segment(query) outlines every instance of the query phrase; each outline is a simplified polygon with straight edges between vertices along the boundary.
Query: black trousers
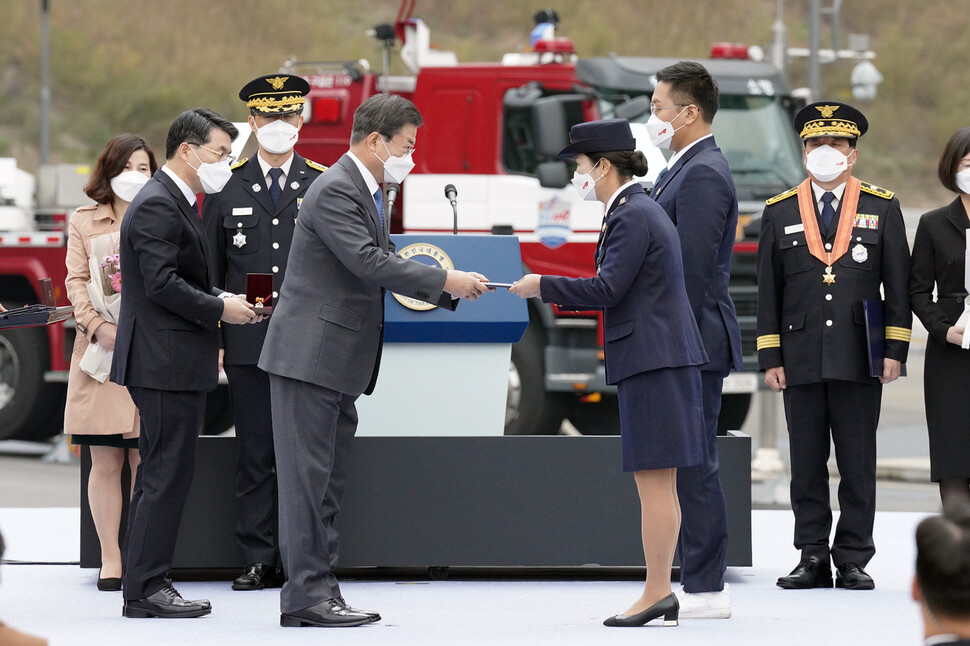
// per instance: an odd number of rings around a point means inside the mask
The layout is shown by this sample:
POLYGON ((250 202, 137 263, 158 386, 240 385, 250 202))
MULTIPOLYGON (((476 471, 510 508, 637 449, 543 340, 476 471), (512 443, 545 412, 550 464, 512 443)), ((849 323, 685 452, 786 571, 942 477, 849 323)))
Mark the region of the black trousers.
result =
POLYGON ((872 536, 876 501, 876 431, 880 413, 882 385, 878 383, 860 383, 832 380, 819 383, 789 387, 783 392, 790 439, 791 471, 791 502, 795 517, 794 546, 801 551, 802 558, 815 556, 826 563, 830 556, 837 567, 852 562, 864 567, 876 552, 872 536), (841 480, 838 489, 840 516, 829 548, 832 520, 827 463, 832 442, 835 447, 836 459, 841 480))
POLYGON ((721 396, 724 374, 702 370, 705 435, 705 461, 695 466, 678 468, 677 473, 677 490, 683 519, 677 545, 677 553, 680 563, 680 580, 685 591, 691 593, 723 591, 728 539, 726 502, 719 474, 719 455, 717 445, 717 427, 721 404, 721 396))
POLYGON ((126 564, 124 579, 124 599, 135 600, 149 596, 163 587, 171 567, 182 514, 193 476, 198 435, 204 415, 206 393, 202 391, 166 391, 128 386, 129 392, 140 413, 140 433, 139 442, 140 464, 137 470, 133 497, 129 510, 126 564))
POLYGON ((224 365, 228 379, 238 446, 238 456, 235 485, 238 513, 235 534, 242 555, 246 563, 261 563, 273 566, 278 565, 278 500, 269 375, 254 365, 224 365))
POLYGON ((336 522, 346 482, 352 445, 358 420, 355 403, 359 396, 346 394, 306 382, 271 374, 270 380, 273 403, 274 438, 278 469, 281 561, 288 578, 280 595, 281 611, 285 613, 299 611, 340 595, 339 583, 333 573, 339 557, 339 535, 336 522))

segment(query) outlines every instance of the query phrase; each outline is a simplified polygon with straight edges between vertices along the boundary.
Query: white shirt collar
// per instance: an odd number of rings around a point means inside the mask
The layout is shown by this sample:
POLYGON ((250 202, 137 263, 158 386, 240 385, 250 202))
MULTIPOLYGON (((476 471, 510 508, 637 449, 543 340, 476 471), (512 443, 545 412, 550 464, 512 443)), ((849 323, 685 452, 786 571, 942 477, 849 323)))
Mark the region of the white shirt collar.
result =
POLYGON ((670 159, 667 164, 668 169, 672 168, 679 159, 683 157, 685 153, 698 143, 714 135, 710 133, 695 140, 673 155, 670 159))
POLYGON ((954 642, 961 639, 957 634, 939 634, 926 638, 924 642, 924 646, 932 646, 954 642))
POLYGON ((378 182, 371 172, 359 159, 352 151, 348 151, 347 154, 357 166, 366 183, 369 192, 372 196, 380 187, 378 182))
POLYGON ((166 164, 161 168, 165 173, 171 177, 188 201, 191 206, 194 206, 196 202, 196 195, 188 185, 166 164))
MULTIPOLYGON (((826 191, 826 189, 819 187, 814 181, 811 183, 816 203, 820 202, 822 197, 826 191)), ((846 186, 846 181, 829 191, 835 195, 835 201, 840 202, 846 186)))
MULTIPOLYGON (((262 171, 263 177, 267 179, 267 185, 268 187, 269 175, 269 171, 274 167, 264 160, 261 154, 257 153, 257 159, 262 171)), ((289 158, 282 164, 279 167, 283 172, 281 179, 285 180, 289 173, 294 157, 293 151, 291 149, 289 158)))
POLYGON ((637 179, 632 179, 632 180, 624 184, 620 187, 617 190, 610 198, 607 203, 606 208, 606 212, 608 213, 614 201, 618 195, 629 187, 638 183, 637 179))

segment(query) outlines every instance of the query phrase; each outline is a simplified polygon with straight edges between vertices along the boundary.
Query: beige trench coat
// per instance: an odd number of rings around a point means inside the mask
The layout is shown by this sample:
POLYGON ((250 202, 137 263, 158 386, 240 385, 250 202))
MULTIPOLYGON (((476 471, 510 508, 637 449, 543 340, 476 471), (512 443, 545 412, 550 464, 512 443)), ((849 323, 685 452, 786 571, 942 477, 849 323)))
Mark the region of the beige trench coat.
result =
POLYGON ((65 434, 94 435, 123 435, 127 440, 139 435, 139 419, 137 410, 126 388, 108 380, 103 383, 98 382, 80 369, 79 362, 89 344, 95 342, 95 332, 100 325, 107 323, 92 306, 87 289, 90 273, 88 262, 92 238, 102 235, 120 232, 121 218, 115 218, 111 204, 80 207, 70 217, 66 264, 67 268, 66 289, 68 297, 73 305, 77 331, 72 357, 69 376, 64 428, 65 434))

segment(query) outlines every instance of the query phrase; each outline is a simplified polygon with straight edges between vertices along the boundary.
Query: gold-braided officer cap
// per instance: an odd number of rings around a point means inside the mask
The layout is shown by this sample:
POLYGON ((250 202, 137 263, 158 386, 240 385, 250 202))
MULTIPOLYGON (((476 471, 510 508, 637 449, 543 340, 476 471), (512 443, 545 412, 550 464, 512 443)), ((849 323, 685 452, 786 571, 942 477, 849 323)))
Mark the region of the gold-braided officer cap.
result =
POLYGON ((834 137, 855 139, 865 134, 868 128, 867 118, 857 109, 845 103, 828 101, 809 104, 797 112, 794 119, 794 128, 802 140, 819 137, 834 137))
POLYGON ((258 77, 245 85, 239 92, 239 98, 246 103, 248 108, 255 113, 268 115, 283 114, 302 111, 307 95, 310 90, 309 83, 302 77, 291 74, 271 74, 258 77))

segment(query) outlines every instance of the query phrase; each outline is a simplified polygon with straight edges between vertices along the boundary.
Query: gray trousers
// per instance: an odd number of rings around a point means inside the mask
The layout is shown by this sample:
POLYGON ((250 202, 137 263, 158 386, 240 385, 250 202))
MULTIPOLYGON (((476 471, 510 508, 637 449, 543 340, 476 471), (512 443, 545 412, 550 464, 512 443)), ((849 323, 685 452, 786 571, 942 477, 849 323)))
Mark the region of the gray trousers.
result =
POLYGON ((347 475, 351 447, 358 422, 355 402, 359 395, 348 395, 310 383, 270 374, 273 418, 273 429, 279 497, 280 549, 282 565, 288 578, 281 591, 281 611, 287 613, 303 610, 340 594, 339 585, 333 573, 338 560, 339 536, 336 523, 347 475))

